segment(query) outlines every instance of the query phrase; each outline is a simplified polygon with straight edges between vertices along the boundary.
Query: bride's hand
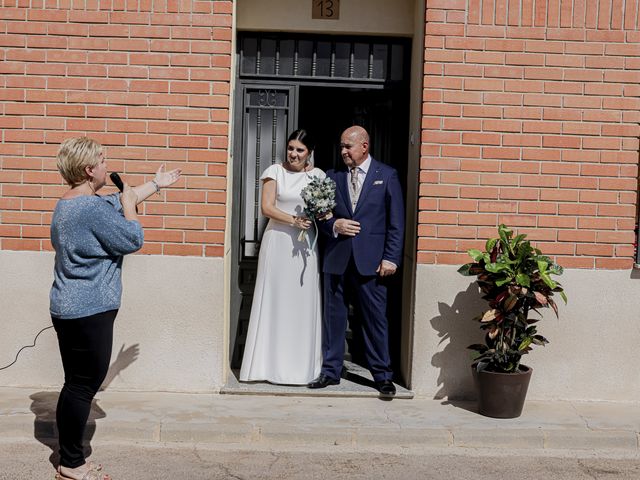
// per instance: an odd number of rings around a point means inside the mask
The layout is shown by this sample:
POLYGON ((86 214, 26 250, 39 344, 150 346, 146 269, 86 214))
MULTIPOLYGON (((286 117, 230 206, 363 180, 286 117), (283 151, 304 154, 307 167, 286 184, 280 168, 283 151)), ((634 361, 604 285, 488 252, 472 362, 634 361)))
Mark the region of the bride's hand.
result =
POLYGON ((310 228, 312 221, 305 217, 295 216, 294 217, 294 226, 295 226, 301 229, 305 230, 310 228))

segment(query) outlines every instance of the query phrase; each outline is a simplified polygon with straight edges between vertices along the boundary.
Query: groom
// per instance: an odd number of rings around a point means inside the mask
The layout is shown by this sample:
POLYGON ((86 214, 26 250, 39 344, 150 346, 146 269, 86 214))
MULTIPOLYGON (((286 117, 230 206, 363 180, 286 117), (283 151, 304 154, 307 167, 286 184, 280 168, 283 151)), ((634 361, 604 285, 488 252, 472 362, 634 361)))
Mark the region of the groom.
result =
POLYGON ((366 360, 381 396, 394 396, 396 391, 392 378, 388 340, 388 324, 386 316, 387 298, 387 287, 384 277, 394 274, 401 261, 404 232, 404 211, 402 193, 396 170, 373 159, 369 154, 369 134, 361 126, 352 126, 342 133, 340 147, 346 170, 329 170, 326 175, 336 182, 336 206, 330 219, 322 224, 321 228, 327 239, 323 265, 324 279, 324 311, 322 349, 323 363, 320 375, 307 386, 315 389, 339 384, 342 371, 349 300, 360 306, 366 360))

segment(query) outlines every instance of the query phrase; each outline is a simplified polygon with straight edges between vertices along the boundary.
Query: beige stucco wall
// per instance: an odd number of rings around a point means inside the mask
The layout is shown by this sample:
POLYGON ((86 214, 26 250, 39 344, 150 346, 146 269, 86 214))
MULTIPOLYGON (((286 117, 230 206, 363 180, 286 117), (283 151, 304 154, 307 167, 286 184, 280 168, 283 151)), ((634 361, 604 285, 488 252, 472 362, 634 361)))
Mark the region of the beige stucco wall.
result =
POLYGON ((339 20, 312 20, 312 0, 237 0, 237 29, 242 30, 249 30, 301 32, 340 33, 404 36, 411 36, 414 32, 414 8, 415 0, 341 0, 340 15, 339 20))
MULTIPOLYGON (((538 331, 551 342, 545 347, 536 347, 523 361, 534 369, 527 398, 538 399, 636 401, 640 398, 640 371, 637 367, 637 346, 640 342, 640 296, 638 292, 640 277, 636 272, 580 270, 568 270, 559 278, 570 300, 566 306, 559 298, 559 320, 549 308, 538 325, 538 331)), ((434 398, 470 398, 474 395, 469 369, 470 359, 467 345, 483 340, 477 323, 471 321, 485 306, 470 278, 459 275, 453 266, 418 265, 414 324, 415 341, 413 359, 412 387, 417 394, 434 398)))
MULTIPOLYGON (((217 391, 222 386, 225 363, 223 261, 217 258, 208 258, 132 255, 125 258, 123 270, 124 293, 121 309, 116 320, 112 366, 126 365, 109 385, 109 389, 157 391, 187 391, 192 392, 217 391), (138 354, 132 362, 127 361, 126 352, 138 354), (121 347, 124 355, 116 362, 121 347)), ((37 332, 51 323, 48 311, 48 295, 52 280, 53 254, 48 252, 24 252, 0 251, 0 305, 3 333, 0 337, 0 367, 10 363, 21 346, 31 344, 37 332)), ((54 330, 48 329, 38 338, 36 347, 23 350, 14 366, 0 372, 0 386, 57 387, 62 383, 63 376, 54 330)))

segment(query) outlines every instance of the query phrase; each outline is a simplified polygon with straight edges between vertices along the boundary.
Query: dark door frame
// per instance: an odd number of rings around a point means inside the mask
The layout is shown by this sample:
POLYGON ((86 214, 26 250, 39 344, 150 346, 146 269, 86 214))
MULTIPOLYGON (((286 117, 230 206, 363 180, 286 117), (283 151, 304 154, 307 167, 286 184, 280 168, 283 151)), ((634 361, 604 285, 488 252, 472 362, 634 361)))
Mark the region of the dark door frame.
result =
MULTIPOLYGON (((230 282, 231 280, 229 319, 230 324, 229 333, 229 363, 233 368, 234 358, 237 365, 238 355, 235 351, 237 342, 239 317, 241 308, 242 292, 240 287, 241 261, 257 264, 257 259, 242 259, 242 248, 240 234, 240 223, 243 218, 243 180, 242 175, 244 163, 244 136, 246 127, 244 123, 245 107, 244 109, 245 92, 248 87, 281 88, 290 88, 293 100, 291 113, 289 117, 288 132, 297 126, 298 114, 299 90, 301 86, 341 88, 356 88, 368 90, 380 90, 390 87, 383 82, 377 82, 339 79, 319 78, 292 78, 291 76, 279 78, 273 75, 243 77, 240 73, 239 61, 236 71, 236 83, 234 95, 233 170, 232 186, 233 196, 230 226, 231 230, 230 282)), ((393 82, 395 86, 400 85, 407 90, 407 100, 410 82, 407 59, 410 48, 405 48, 404 54, 405 70, 402 82, 393 82)), ((405 39, 401 39, 406 47, 410 47, 410 43, 405 39)), ((327 39, 334 38, 330 35, 326 35, 327 39)), ((297 33, 291 36, 298 38, 297 33)), ((383 43, 385 37, 381 37, 383 43)))

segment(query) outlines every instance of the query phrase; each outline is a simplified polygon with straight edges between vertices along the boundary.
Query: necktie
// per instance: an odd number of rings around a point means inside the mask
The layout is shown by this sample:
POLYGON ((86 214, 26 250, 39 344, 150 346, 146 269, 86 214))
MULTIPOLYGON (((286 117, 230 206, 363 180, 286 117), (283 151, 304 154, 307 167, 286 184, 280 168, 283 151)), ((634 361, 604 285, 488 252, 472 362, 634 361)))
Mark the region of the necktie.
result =
POLYGON ((358 200, 360 193, 360 187, 358 179, 359 169, 358 167, 353 167, 351 170, 351 175, 350 179, 351 187, 351 192, 352 210, 355 210, 358 200))

